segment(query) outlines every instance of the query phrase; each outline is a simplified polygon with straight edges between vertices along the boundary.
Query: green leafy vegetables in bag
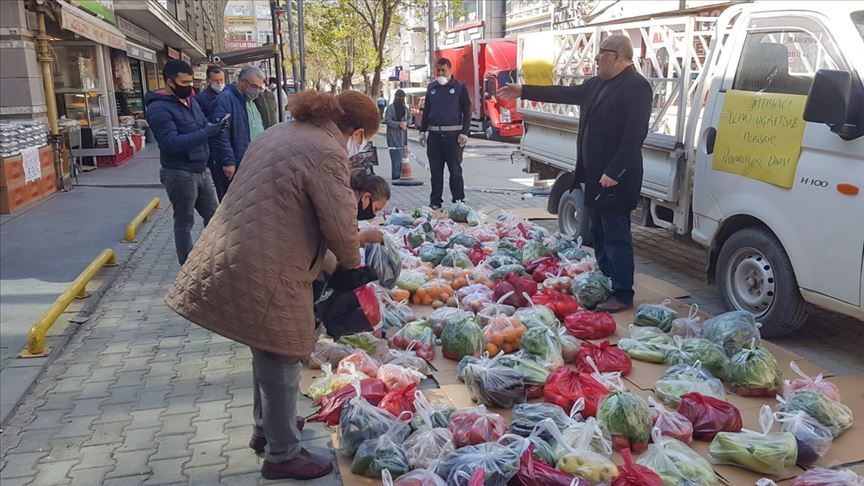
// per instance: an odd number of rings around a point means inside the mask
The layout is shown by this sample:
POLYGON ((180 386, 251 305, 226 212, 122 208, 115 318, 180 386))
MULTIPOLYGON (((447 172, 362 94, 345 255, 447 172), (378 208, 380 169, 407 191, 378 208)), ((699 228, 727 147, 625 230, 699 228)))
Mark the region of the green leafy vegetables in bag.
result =
POLYGON ((530 240, 522 247, 522 262, 526 263, 537 258, 539 258, 549 254, 549 250, 541 241, 530 240))
POLYGON ((659 475, 665 486, 712 486, 721 484, 710 463, 692 449, 686 444, 674 438, 662 436, 659 429, 655 428, 651 431, 652 441, 645 452, 637 459, 636 463, 649 468, 659 475))
POLYGON ((382 471, 388 470, 392 476, 397 477, 408 472, 411 468, 409 461, 401 444, 405 437, 401 437, 403 429, 396 429, 386 432, 381 436, 363 441, 358 447, 353 459, 350 469, 352 473, 371 478, 380 478, 382 471))
POLYGON ((574 277, 572 281, 572 286, 573 294, 582 306, 588 309, 592 309, 609 298, 611 291, 611 280, 600 272, 587 272, 574 277))
POLYGON ((731 357, 725 369, 725 383, 737 394, 743 396, 775 396, 782 386, 782 373, 776 359, 768 349, 760 345, 756 345, 755 341, 751 344, 754 348, 745 348, 731 357))
POLYGON ((716 464, 732 464, 761 474, 781 474, 788 468, 795 467, 798 450, 795 436, 788 432, 770 432, 773 421, 770 406, 764 404, 760 411, 760 424, 762 428, 762 433, 744 429, 739 432, 719 432, 711 442, 709 448, 709 458, 716 464))
POLYGON ((727 355, 731 357, 749 345, 753 339, 758 343, 761 339, 758 325, 751 314, 745 311, 731 311, 719 315, 707 320, 702 329, 703 337, 722 347, 727 355))
POLYGON ((610 433, 612 437, 613 448, 619 450, 627 448, 638 454, 644 451, 649 440, 652 423, 650 411, 646 402, 640 397, 629 392, 619 391, 612 391, 601 400, 597 413, 597 417, 610 433))
POLYGON ((635 315, 635 324, 639 326, 651 326, 656 327, 667 333, 671 328, 673 321, 679 317, 676 311, 665 305, 671 301, 665 301, 661 304, 640 304, 637 308, 635 315))
POLYGON ((485 343, 482 330, 473 318, 469 318, 455 322, 451 322, 444 330, 441 337, 442 354, 449 359, 460 360, 465 356, 479 356, 484 349, 485 343))
POLYGON ((447 249, 445 245, 425 243, 420 247, 418 255, 421 261, 431 263, 436 266, 440 265, 442 261, 447 255, 447 249))
POLYGON ((668 364, 684 364, 693 365, 698 361, 702 363, 702 367, 718 377, 723 377, 729 360, 722 348, 710 341, 700 338, 696 338, 682 339, 676 336, 673 339, 675 344, 668 349, 665 362, 668 364))
POLYGON ((631 358, 643 361, 655 363, 664 363, 666 358, 668 347, 673 344, 672 338, 658 328, 654 327, 639 327, 631 325, 629 329, 631 337, 622 339, 618 343, 618 347, 628 353, 631 358))
POLYGON ((504 279, 508 273, 514 273, 521 276, 526 276, 527 274, 521 264, 514 265, 504 265, 500 266, 492 271, 490 275, 492 280, 496 281, 504 279))
POLYGON ((671 366, 655 384, 654 389, 656 397, 664 404, 676 408, 680 402, 681 395, 692 392, 697 392, 703 395, 711 396, 725 401, 725 389, 723 383, 709 372, 701 368, 701 363, 697 363, 693 366, 681 364, 671 366))
POLYGON ((799 410, 805 412, 821 424, 830 430, 835 438, 853 425, 853 414, 850 408, 844 404, 833 400, 819 392, 805 389, 793 392, 792 398, 781 400, 780 411, 790 413, 799 410))

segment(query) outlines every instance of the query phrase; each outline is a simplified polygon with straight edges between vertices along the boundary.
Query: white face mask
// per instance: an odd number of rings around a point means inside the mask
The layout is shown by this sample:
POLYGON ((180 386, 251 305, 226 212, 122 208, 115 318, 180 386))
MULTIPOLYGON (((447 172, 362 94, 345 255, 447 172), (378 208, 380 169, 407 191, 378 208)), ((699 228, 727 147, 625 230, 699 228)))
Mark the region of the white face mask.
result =
POLYGON ((438 84, 444 86, 442 85, 446 85, 449 81, 449 78, 445 76, 438 76, 437 79, 438 84))
POLYGON ((362 144, 358 144, 353 137, 349 137, 348 141, 346 145, 346 149, 349 158, 350 158, 359 153, 362 152, 368 143, 364 137, 362 144))
POLYGON ((210 85, 213 90, 217 93, 221 93, 226 85, 223 83, 211 83, 210 85))

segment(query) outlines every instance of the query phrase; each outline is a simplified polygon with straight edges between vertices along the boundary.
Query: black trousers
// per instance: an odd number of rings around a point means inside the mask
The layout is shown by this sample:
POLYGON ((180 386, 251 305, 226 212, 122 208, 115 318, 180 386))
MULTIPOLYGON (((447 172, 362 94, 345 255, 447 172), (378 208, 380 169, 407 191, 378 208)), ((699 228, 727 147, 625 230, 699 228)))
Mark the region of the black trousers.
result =
POLYGON ((431 174, 431 185, 430 206, 442 206, 444 168, 446 164, 449 174, 449 184, 452 202, 464 200, 464 184, 461 165, 463 154, 463 148, 458 143, 459 132, 429 132, 427 140, 427 156, 429 161, 431 174))
POLYGON ((230 182, 225 175, 221 166, 217 165, 211 165, 210 170, 215 188, 218 201, 221 202, 230 184, 230 182))
POLYGON ((633 303, 634 293, 633 287, 635 269, 630 217, 630 213, 621 211, 610 211, 599 209, 588 209, 590 229, 593 237, 593 247, 595 251, 595 257, 601 272, 612 280, 613 295, 622 302, 633 303))

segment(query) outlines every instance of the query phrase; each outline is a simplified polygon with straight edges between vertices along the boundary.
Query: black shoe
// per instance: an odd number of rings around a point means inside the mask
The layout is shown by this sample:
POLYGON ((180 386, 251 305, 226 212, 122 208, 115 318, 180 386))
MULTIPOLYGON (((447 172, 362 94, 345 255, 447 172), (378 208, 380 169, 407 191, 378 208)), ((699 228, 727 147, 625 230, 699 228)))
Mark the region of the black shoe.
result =
POLYGON ((430 208, 433 210, 441 210, 442 208, 442 206, 440 205, 430 205, 430 208))
MULTIPOLYGON (((267 442, 266 437, 253 433, 250 439, 249 446, 256 454, 260 455, 264 453, 267 442)), ((296 419, 296 424, 298 431, 302 432, 305 425, 305 418, 298 416, 296 419)))
POLYGON ((330 473, 333 468, 332 462, 328 459, 311 453, 304 448, 297 456, 285 462, 275 463, 264 461, 261 472, 262 476, 266 479, 286 479, 307 480, 322 477, 330 473))
POLYGON ((630 309, 634 306, 632 302, 626 302, 622 301, 615 297, 610 297, 608 300, 596 306, 594 310, 602 312, 615 313, 630 309))

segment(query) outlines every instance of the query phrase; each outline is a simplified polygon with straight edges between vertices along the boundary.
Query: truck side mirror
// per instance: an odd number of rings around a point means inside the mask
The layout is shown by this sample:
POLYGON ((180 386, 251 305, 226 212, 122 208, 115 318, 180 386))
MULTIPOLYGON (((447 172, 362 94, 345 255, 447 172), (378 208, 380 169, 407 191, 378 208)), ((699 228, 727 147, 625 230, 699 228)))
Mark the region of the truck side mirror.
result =
POLYGON ((864 134, 864 128, 860 122, 864 117, 864 109, 861 105, 864 98, 860 82, 855 79, 851 73, 845 71, 821 69, 817 71, 806 102, 803 117, 805 121, 828 124, 831 130, 845 140, 851 140, 864 134))

